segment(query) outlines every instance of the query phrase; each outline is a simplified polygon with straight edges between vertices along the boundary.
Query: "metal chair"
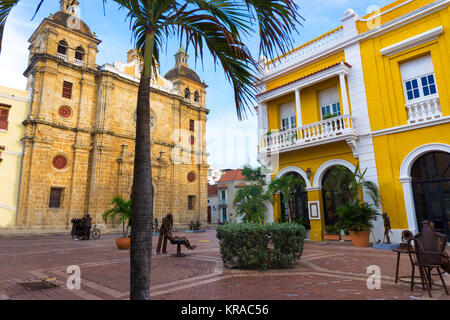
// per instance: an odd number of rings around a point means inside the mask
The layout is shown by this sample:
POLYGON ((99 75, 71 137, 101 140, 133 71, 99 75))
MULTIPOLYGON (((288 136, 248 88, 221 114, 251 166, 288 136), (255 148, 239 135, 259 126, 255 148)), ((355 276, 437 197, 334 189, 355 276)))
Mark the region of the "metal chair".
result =
POLYGON ((441 280, 443 286, 447 295, 450 295, 442 275, 441 268, 441 257, 446 248, 448 237, 446 235, 426 229, 418 235, 408 241, 408 252, 411 262, 412 267, 411 286, 411 291, 414 291, 415 273, 415 268, 418 268, 420 275, 423 289, 428 291, 429 296, 432 297, 431 291, 433 284, 435 284, 431 277, 431 273, 433 269, 436 269, 441 280))
MULTIPOLYGON (((392 249, 392 251, 397 253, 397 262, 396 266, 395 283, 398 283, 399 279, 404 277, 399 277, 399 272, 400 260, 401 254, 408 254, 408 240, 414 237, 413 233, 412 232, 408 230, 404 230, 402 233, 401 238, 402 236, 402 242, 398 248, 392 249)), ((407 281, 401 280, 405 283, 407 281)))

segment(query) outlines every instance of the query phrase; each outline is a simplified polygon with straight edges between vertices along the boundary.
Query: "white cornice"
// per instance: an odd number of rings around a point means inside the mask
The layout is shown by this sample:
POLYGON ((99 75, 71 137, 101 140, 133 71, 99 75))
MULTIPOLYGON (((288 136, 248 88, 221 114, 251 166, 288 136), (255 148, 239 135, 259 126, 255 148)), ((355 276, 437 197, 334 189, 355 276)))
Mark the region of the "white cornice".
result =
POLYGON ((423 33, 407 39, 392 45, 384 48, 379 51, 383 55, 390 56, 427 42, 436 39, 443 33, 444 29, 441 25, 440 27, 435 28, 423 33))
POLYGON ((386 129, 374 131, 372 132, 372 136, 375 137, 381 136, 398 133, 406 131, 418 129, 426 127, 438 125, 448 123, 450 122, 450 116, 447 116, 442 118, 423 122, 420 123, 410 124, 394 127, 386 129))
POLYGON ((31 102, 31 99, 28 97, 26 98, 14 96, 10 94, 5 94, 0 92, 0 98, 4 98, 20 101, 27 102, 31 102))
POLYGON ((304 88, 323 81, 338 75, 342 73, 347 76, 348 76, 350 72, 350 68, 343 61, 340 64, 325 70, 319 72, 310 76, 306 76, 304 79, 300 79, 289 84, 260 95, 257 99, 259 103, 263 103, 267 101, 271 100, 277 97, 294 91, 300 89, 304 88))
POLYGON ((395 10, 412 2, 414 0, 409 0, 402 3, 378 14, 370 17, 366 19, 362 18, 357 19, 364 22, 370 21, 374 19, 376 19, 390 12, 395 10))
POLYGON ((8 205, 7 205, 0 203, 0 208, 5 209, 12 211, 16 211, 16 207, 15 207, 8 205))

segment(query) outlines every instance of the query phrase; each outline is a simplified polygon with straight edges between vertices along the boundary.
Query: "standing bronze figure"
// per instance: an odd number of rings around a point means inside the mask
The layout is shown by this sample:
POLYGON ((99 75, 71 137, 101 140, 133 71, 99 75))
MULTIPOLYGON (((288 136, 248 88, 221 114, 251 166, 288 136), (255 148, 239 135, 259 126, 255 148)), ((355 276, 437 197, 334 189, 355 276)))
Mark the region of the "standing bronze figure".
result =
POLYGON ((382 215, 384 223, 384 230, 385 228, 383 243, 387 244, 391 244, 391 241, 389 235, 391 231, 391 227, 390 220, 387 214, 388 213, 383 213, 382 215))
POLYGON ((162 246, 162 253, 168 253, 166 252, 167 246, 167 241, 170 241, 171 236, 172 232, 173 222, 173 217, 171 213, 170 213, 165 217, 163 218, 160 230, 159 229, 160 234, 158 240, 157 248, 156 252, 159 253, 161 252, 161 244, 162 246))

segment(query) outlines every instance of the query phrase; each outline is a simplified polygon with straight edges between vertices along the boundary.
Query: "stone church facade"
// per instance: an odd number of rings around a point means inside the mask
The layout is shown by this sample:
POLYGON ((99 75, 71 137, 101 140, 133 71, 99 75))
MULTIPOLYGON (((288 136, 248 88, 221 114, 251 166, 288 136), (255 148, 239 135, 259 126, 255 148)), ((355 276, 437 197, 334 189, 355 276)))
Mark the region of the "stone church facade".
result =
MULTIPOLYGON (((33 226, 54 227, 69 226, 71 219, 89 213, 97 224, 103 224, 102 213, 109 208, 112 198, 117 195, 128 199, 132 188, 137 95, 141 65, 141 60, 133 49, 128 54, 127 63, 96 65, 96 57, 100 41, 87 25, 76 16, 77 2, 71 8, 69 0, 61 0, 61 10, 43 21, 29 40, 30 60, 24 75, 28 78, 28 87, 32 95, 29 115, 25 121, 24 151, 17 219, 17 226, 33 226)), ((154 199, 154 217, 161 221, 162 217, 171 211, 174 215, 175 225, 186 227, 191 220, 207 221, 207 186, 206 117, 209 111, 205 107, 206 85, 188 65, 188 54, 181 48, 175 56, 176 66, 165 75, 156 74, 151 84, 151 147, 154 199)))

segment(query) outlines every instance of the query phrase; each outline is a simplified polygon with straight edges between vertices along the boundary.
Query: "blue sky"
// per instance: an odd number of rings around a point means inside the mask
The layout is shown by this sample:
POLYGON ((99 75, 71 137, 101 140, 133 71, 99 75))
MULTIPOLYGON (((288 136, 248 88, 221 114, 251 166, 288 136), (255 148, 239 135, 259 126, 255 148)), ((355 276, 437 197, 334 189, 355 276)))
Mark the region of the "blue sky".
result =
MULTIPOLYGON (((207 133, 207 145, 210 156, 207 161, 212 165, 223 169, 240 167, 246 163, 257 165, 257 122, 256 117, 249 114, 248 119, 244 121, 238 121, 236 115, 232 88, 225 78, 220 67, 215 68, 211 57, 206 54, 203 64, 199 61, 195 62, 191 56, 190 65, 209 86, 207 90, 207 108, 211 110, 208 118, 207 133)), ((22 89, 25 89, 26 81, 22 74, 26 68, 28 59, 28 39, 44 18, 59 10, 59 0, 45 0, 44 4, 35 19, 31 21, 38 0, 22 0, 18 6, 14 8, 6 26, 4 44, 4 48, 0 56, 0 85, 22 89)), ((97 64, 101 65, 118 61, 126 61, 126 53, 133 45, 128 22, 125 22, 125 11, 117 9, 117 5, 110 0, 106 7, 106 15, 103 14, 103 8, 100 0, 80 0, 81 17, 102 42, 99 47, 97 64)), ((303 27, 299 27, 300 34, 295 36, 296 47, 340 25, 345 10, 352 7, 360 16, 364 16, 374 6, 384 6, 393 0, 331 0, 311 1, 297 0, 301 14, 305 19, 303 27)), ((179 41, 171 38, 161 55, 161 73, 164 74, 174 66, 174 54, 179 46, 179 41)), ((256 33, 246 41, 254 56, 258 57, 259 40, 256 33)))

